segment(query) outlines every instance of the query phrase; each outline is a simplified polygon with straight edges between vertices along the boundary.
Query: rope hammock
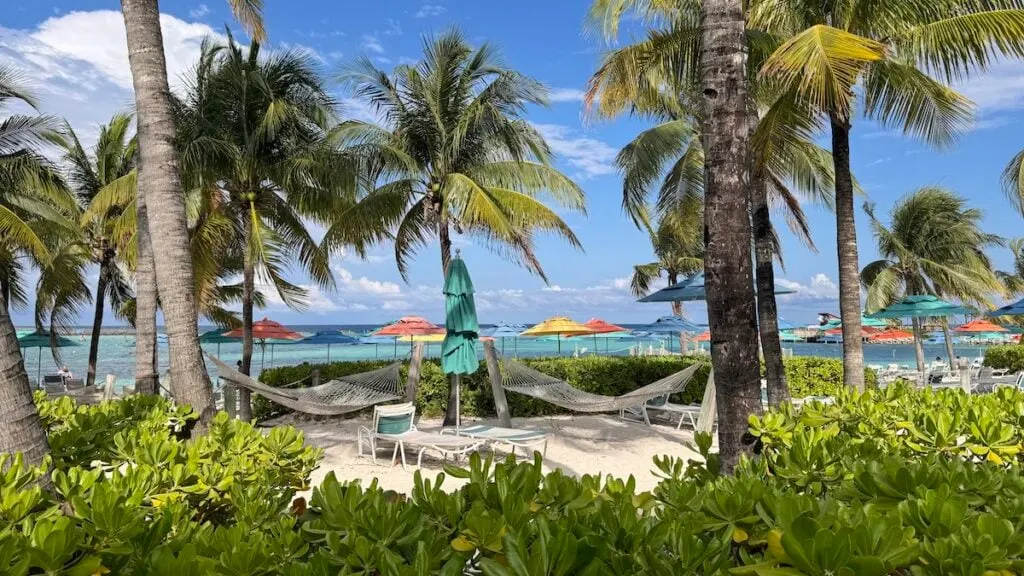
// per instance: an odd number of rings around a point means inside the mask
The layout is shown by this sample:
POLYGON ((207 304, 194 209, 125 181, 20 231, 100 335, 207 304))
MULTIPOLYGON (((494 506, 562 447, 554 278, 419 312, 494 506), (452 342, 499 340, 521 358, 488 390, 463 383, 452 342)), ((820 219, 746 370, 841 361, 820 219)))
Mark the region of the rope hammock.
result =
POLYGON ((302 413, 318 415, 338 415, 356 411, 377 404, 400 399, 404 393, 401 387, 400 370, 401 362, 396 362, 377 370, 344 376, 320 385, 306 388, 284 389, 263 384, 239 372, 212 355, 208 355, 217 367, 219 376, 237 386, 245 388, 283 406, 302 413))
POLYGON ((620 396, 608 396, 586 392, 573 387, 564 381, 547 375, 513 360, 505 359, 504 364, 505 372, 502 385, 505 390, 522 394, 577 412, 606 412, 617 411, 644 405, 650 400, 681 391, 690 381, 701 365, 696 364, 655 382, 620 396))

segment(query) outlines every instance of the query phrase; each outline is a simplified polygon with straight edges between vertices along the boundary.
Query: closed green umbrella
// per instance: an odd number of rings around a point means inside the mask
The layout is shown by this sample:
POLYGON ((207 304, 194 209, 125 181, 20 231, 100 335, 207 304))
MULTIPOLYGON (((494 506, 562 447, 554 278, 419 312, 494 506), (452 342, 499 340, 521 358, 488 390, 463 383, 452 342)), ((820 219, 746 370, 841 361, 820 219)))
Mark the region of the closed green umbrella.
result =
POLYGON ((455 258, 449 263, 443 291, 446 299, 446 334, 442 345, 441 364, 444 373, 451 375, 451 384, 454 388, 456 397, 456 431, 460 427, 459 404, 460 375, 475 373, 479 364, 476 348, 479 329, 473 294, 473 285, 464 262, 457 251, 455 258))

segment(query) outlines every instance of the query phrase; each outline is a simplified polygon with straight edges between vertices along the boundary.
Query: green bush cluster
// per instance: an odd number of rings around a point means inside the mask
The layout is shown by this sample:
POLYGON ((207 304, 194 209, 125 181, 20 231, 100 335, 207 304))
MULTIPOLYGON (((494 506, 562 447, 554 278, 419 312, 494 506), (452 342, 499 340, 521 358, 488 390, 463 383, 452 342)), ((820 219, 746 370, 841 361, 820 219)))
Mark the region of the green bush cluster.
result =
MULTIPOLYGON (((534 358, 520 360, 525 364, 551 376, 562 379, 581 390, 604 395, 620 395, 670 375, 707 358, 691 357, 627 356, 617 357, 588 356, 577 358, 534 358)), ((842 386, 842 361, 837 359, 810 357, 798 357, 785 360, 787 379, 792 396, 831 395, 842 386)), ((261 374, 260 381, 273 386, 283 386, 309 377, 314 370, 319 370, 321 382, 346 375, 372 370, 387 365, 385 361, 351 361, 326 364, 306 364, 268 369, 261 374)), ((423 362, 416 402, 420 413, 430 417, 443 415, 448 399, 448 382, 437 360, 427 359, 423 362)), ((470 416, 491 416, 496 412, 486 370, 483 364, 477 372, 462 379, 462 411, 470 416)), ((511 414, 519 417, 538 416, 567 413, 564 409, 529 397, 509 393, 507 397, 511 414)), ((703 367, 682 393, 671 400, 680 403, 700 403, 709 371, 709 367, 703 367)), ((287 409, 254 395, 254 416, 260 420, 286 413, 287 409)), ((867 369, 868 384, 874 386, 875 373, 867 369)), ((407 363, 402 370, 403 382, 407 375, 407 363)), ((307 379, 301 385, 308 385, 312 382, 307 379)))
POLYGON ((834 405, 810 403, 798 411, 788 406, 750 421, 751 432, 759 439, 759 457, 743 461, 733 475, 722 475, 708 434, 695 438, 705 463, 663 457, 654 462, 663 479, 652 492, 638 492, 632 480, 542 472, 541 460, 492 462, 475 454, 464 468, 448 467, 433 480, 417 475, 409 495, 338 480, 331 472, 307 502, 291 498, 318 457, 292 428, 277 428, 264 438, 248 424, 217 418, 209 438, 186 442, 177 437, 193 416, 161 400, 139 399, 88 407, 40 399, 48 425, 69 439, 80 426, 110 422, 116 430, 113 441, 86 434, 82 443, 98 456, 92 461, 86 451, 54 451, 52 493, 39 486, 43 473, 6 458, 0 467, 0 574, 284 575, 373 574, 387 576, 461 575, 516 576, 727 574, 771 576, 827 575, 1001 576, 1024 573, 1024 479, 1020 472, 1024 394, 1009 388, 987 396, 968 396, 957 390, 918 392, 902 385, 858 395, 841 392, 834 405), (465 485, 450 491, 448 477, 464 479, 465 485))
POLYGON ((1010 345, 991 346, 986 349, 983 365, 998 369, 1007 369, 1012 372, 1019 372, 1024 371, 1024 345, 1014 344, 1010 345))

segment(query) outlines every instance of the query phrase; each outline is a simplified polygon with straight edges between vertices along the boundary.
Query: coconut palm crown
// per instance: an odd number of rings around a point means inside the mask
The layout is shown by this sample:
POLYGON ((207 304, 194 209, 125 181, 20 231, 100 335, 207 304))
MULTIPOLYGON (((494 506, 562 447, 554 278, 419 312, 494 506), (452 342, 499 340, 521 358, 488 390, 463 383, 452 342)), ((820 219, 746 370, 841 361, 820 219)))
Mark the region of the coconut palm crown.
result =
POLYGON ((409 261, 418 249, 437 238, 444 269, 451 257, 451 233, 464 234, 507 259, 546 279, 535 249, 534 237, 537 232, 552 232, 578 248, 579 239, 546 200, 565 210, 585 211, 584 193, 572 180, 551 166, 551 151, 539 131, 522 117, 529 105, 547 105, 547 90, 543 85, 507 67, 491 44, 472 48, 461 33, 454 30, 424 41, 424 56, 418 64, 397 66, 391 74, 378 70, 366 57, 349 64, 341 74, 341 81, 379 118, 379 124, 355 120, 343 123, 332 136, 341 145, 364 158, 366 169, 364 180, 365 191, 359 205, 346 214, 328 231, 325 242, 333 244, 351 236, 353 225, 376 220, 394 228, 394 249, 399 272, 407 279, 409 261))

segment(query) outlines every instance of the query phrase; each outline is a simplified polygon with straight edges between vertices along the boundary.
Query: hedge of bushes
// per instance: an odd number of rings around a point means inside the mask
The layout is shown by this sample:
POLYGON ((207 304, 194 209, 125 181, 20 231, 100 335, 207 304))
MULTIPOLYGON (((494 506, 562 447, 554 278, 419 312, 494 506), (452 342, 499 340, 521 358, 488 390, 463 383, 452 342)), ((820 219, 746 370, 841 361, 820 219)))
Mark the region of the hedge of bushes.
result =
MULTIPOLYGON (((584 391, 614 396, 623 394, 667 376, 706 359, 697 357, 632 356, 614 357, 589 356, 577 358, 537 358, 520 360, 525 364, 542 372, 561 379, 584 391)), ((785 360, 787 379, 792 396, 831 395, 842 386, 842 361, 837 359, 814 357, 796 357, 785 360)), ((261 374, 260 381, 273 386, 283 386, 308 377, 315 370, 319 370, 322 382, 345 375, 377 369, 389 363, 384 361, 351 361, 326 364, 306 364, 268 369, 261 374)), ((429 417, 443 416, 448 399, 448 383, 437 360, 426 359, 423 364, 416 403, 421 413, 429 417)), ((496 412, 485 366, 475 373, 462 379, 462 411, 470 416, 490 416, 496 412)), ((509 393, 507 397, 511 414, 521 417, 566 413, 564 409, 526 396, 509 393)), ((674 402, 697 403, 701 401, 709 370, 706 366, 699 370, 694 380, 682 393, 672 398, 674 402)), ((284 413, 288 410, 254 395, 254 416, 261 420, 284 413)), ((868 383, 871 387, 876 382, 874 371, 866 370, 868 383)), ((402 369, 403 382, 407 375, 408 363, 402 369)))
POLYGON ((1013 372, 1017 372, 1024 371, 1024 345, 1016 344, 1009 345, 991 346, 985 350, 984 365, 999 369, 1007 369, 1013 372))
POLYGON ((14 575, 152 574, 157 576, 374 574, 384 576, 462 575, 517 576, 727 574, 774 576, 827 575, 1001 576, 1024 573, 1024 456, 1024 393, 1007 388, 986 396, 969 396, 958 390, 922 391, 896 386, 858 396, 840 392, 834 406, 810 403, 798 411, 789 406, 750 421, 751 433, 760 439, 758 458, 743 462, 733 475, 722 475, 708 434, 696 438, 704 463, 665 457, 654 462, 663 479, 653 491, 638 493, 631 479, 544 473, 540 460, 495 462, 474 455, 466 468, 448 467, 433 480, 416 473, 413 491, 405 495, 328 476, 307 501, 296 496, 319 457, 291 427, 276 428, 264 437, 249 424, 218 417, 208 436, 193 441, 180 438, 193 414, 159 399, 130 399, 89 407, 37 399, 53 445, 52 491, 39 486, 45 472, 0 455, 0 573, 14 575), (449 491, 448 475, 467 480, 463 487, 449 491))

